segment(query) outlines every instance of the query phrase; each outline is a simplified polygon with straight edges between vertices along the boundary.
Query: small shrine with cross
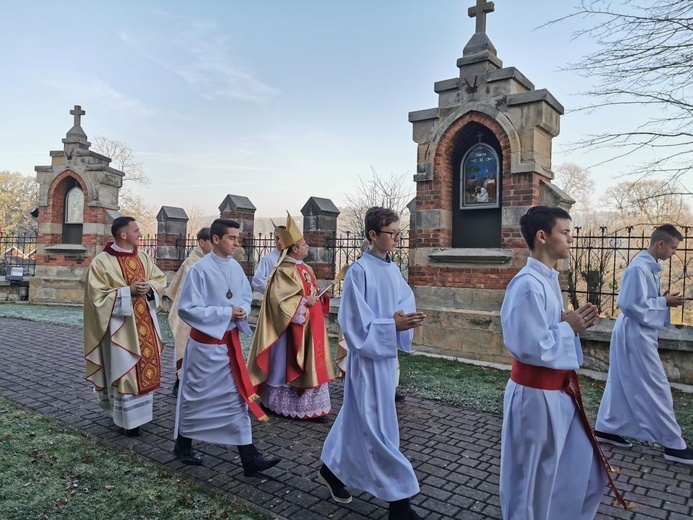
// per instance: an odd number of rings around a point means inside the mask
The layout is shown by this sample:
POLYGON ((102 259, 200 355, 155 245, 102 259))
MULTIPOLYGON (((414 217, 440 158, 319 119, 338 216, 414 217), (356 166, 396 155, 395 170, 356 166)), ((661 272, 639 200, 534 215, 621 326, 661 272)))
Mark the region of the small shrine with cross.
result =
POLYGON ((73 126, 62 140, 64 150, 50 151, 51 166, 35 166, 39 186, 38 229, 39 242, 37 248, 35 276, 30 280, 29 299, 33 302, 50 302, 81 303, 83 299, 83 281, 91 259, 102 250, 105 243, 111 237, 110 228, 114 218, 118 216, 118 198, 123 179, 124 173, 109 166, 111 159, 89 149, 91 145, 81 125, 81 118, 86 114, 78 104, 69 113, 74 116, 73 126))
POLYGON ((499 312, 507 283, 525 263, 528 254, 519 230, 519 219, 531 206, 542 204, 569 207, 574 201, 552 184, 551 157, 552 140, 558 133, 563 107, 546 89, 539 89, 515 67, 504 67, 486 31, 488 14, 494 12, 494 2, 476 0, 476 5, 468 9, 469 16, 476 19, 476 29, 457 61, 460 76, 436 82, 433 87, 438 96, 438 107, 409 113, 409 120, 413 126, 413 139, 417 144, 416 197, 410 206, 411 225, 409 281, 414 288, 418 307, 429 315, 428 323, 418 332, 417 343, 436 352, 467 358, 498 362, 508 361, 500 329, 499 312))

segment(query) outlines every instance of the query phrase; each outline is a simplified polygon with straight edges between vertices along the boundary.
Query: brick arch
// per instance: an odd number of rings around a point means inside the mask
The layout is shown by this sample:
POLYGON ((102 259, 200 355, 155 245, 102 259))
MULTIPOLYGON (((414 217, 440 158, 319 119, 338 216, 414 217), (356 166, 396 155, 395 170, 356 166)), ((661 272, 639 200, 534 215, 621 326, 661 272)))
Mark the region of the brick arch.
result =
POLYGON ((69 179, 75 180, 82 190, 85 198, 85 217, 86 215, 88 189, 84 180, 76 173, 70 170, 66 170, 57 176, 50 185, 48 193, 48 198, 47 211, 39 213, 39 222, 63 223, 65 197, 67 192, 67 187, 69 179))
MULTIPOLYGON (((477 123, 488 129, 498 141, 501 149, 502 177, 502 196, 501 200, 505 201, 506 193, 506 186, 510 184, 511 154, 510 140, 506 132, 496 120, 489 116, 479 112, 472 111, 467 113, 450 124, 438 141, 434 157, 432 185, 429 189, 435 194, 431 202, 437 205, 435 209, 451 211, 453 199, 454 171, 453 157, 457 144, 464 139, 467 128, 471 123, 477 123)), ((421 209, 433 209, 422 206, 421 209)), ((420 209, 417 199, 417 210, 420 209)))

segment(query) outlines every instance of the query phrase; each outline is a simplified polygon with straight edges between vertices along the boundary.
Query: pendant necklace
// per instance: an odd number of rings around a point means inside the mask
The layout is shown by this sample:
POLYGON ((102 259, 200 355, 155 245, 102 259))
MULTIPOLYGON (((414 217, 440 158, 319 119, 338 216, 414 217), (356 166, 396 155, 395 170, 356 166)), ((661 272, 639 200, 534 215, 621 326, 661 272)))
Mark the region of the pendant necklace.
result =
POLYGON ((228 290, 226 293, 226 298, 230 300, 231 299, 233 298, 233 293, 231 289, 231 285, 227 279, 223 271, 216 261, 213 261, 214 265, 216 265, 222 275, 222 277, 226 283, 228 290))

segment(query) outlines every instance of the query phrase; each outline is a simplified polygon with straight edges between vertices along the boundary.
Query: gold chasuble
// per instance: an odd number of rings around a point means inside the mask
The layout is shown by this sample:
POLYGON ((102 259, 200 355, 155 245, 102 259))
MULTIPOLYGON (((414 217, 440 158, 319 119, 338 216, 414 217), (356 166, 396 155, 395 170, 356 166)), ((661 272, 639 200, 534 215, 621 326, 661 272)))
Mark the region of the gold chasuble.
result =
POLYGON ((311 307, 305 307, 305 323, 299 324, 291 322, 299 310, 303 296, 319 294, 313 270, 306 263, 296 263, 285 257, 270 276, 263 299, 248 361, 248 369, 252 382, 256 387, 268 379, 270 359, 270 351, 282 334, 287 333, 287 351, 286 382, 289 386, 302 390, 318 387, 334 379, 334 374, 324 316, 329 310, 329 297, 324 297, 311 307))
POLYGON ((131 252, 115 251, 109 242, 102 253, 93 258, 87 275, 84 304, 84 340, 87 379, 99 390, 104 390, 109 382, 122 395, 142 395, 160 388, 161 370, 160 355, 163 344, 146 295, 132 297, 129 315, 115 316, 114 310, 118 290, 130 285, 138 280, 147 280, 156 294, 155 299, 157 303, 166 285, 165 275, 155 264, 150 256, 136 248, 131 252), (111 349, 123 349, 112 353, 111 349))

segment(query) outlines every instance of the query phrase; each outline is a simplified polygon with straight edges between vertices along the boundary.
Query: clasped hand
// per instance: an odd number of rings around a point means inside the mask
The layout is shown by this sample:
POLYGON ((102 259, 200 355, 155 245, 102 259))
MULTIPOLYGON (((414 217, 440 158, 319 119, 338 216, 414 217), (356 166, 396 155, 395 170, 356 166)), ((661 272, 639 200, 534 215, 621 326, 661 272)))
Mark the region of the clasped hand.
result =
POLYGON ((595 325, 599 318, 599 310, 597 306, 591 303, 587 303, 576 310, 564 311, 562 314, 561 320, 567 322, 571 327, 575 333, 580 333, 589 328, 595 325))
POLYGON ((232 314, 232 318, 233 320, 242 321, 246 319, 247 318, 247 314, 246 313, 242 308, 238 307, 233 307, 232 314))
POLYGON ((147 294, 151 288, 148 282, 142 279, 134 282, 130 287, 131 295, 139 296, 147 294))
POLYGON ((404 313, 403 310, 397 310, 393 316, 395 322, 396 330, 399 331, 407 330, 413 328, 420 327, 426 318, 425 314, 421 312, 404 313))

